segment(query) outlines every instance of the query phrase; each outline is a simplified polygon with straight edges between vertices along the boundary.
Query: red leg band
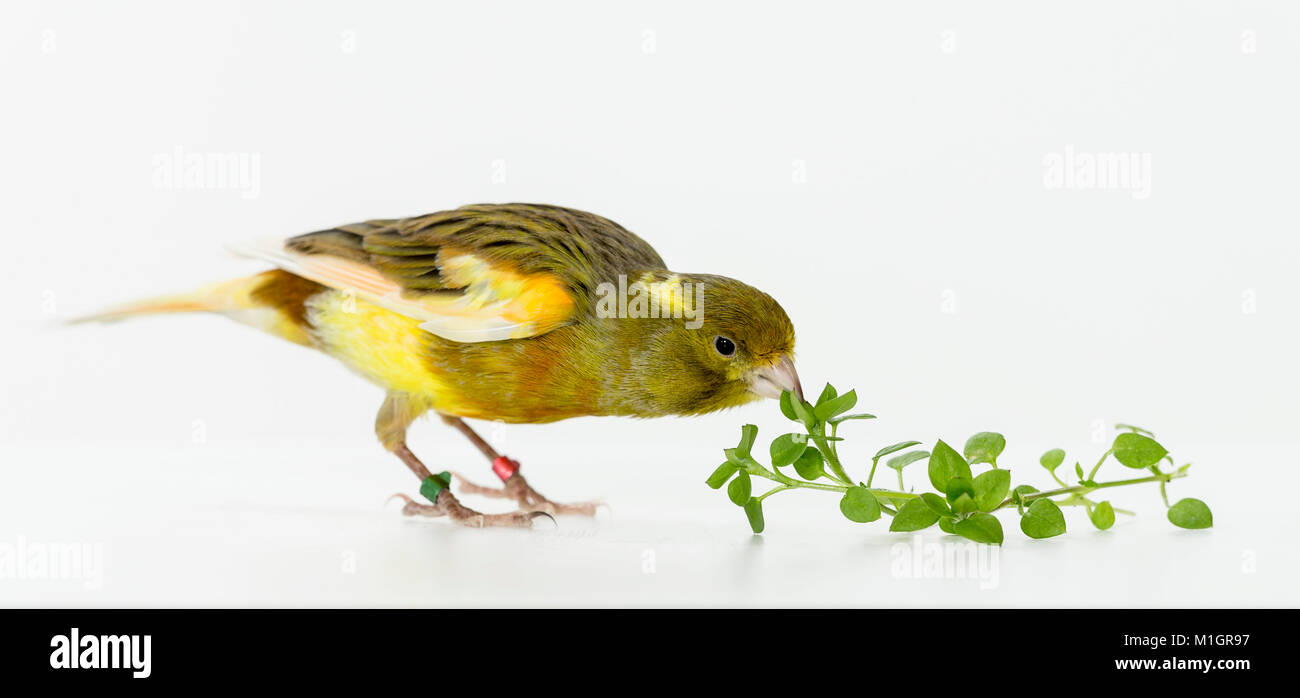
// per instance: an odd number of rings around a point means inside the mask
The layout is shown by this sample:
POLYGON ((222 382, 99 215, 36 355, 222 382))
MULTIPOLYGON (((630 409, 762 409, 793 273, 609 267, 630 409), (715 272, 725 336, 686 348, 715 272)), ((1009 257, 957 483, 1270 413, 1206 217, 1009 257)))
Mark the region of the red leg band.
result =
POLYGON ((492 461, 492 469, 503 483, 507 481, 519 470, 520 466, 519 462, 504 456, 500 456, 492 461))

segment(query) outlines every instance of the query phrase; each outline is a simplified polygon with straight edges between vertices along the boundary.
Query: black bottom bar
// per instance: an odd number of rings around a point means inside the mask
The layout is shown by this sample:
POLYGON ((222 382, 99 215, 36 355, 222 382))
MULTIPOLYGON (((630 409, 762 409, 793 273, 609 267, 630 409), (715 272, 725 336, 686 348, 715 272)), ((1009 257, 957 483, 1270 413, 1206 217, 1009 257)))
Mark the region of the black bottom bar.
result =
POLYGON ((864 690, 901 690, 928 685, 946 693, 967 687, 1002 688, 1079 683, 1079 687, 1192 680, 1237 683, 1289 676, 1297 663, 1294 631, 1300 612, 1289 610, 824 610, 813 611, 553 610, 22 610, 0 611, 0 665, 7 680, 35 680, 43 684, 96 684, 257 687, 274 678, 305 687, 360 680, 375 685, 438 688, 443 671, 462 675, 475 684, 601 686, 612 692, 658 682, 692 681, 692 686, 763 687, 769 679, 807 677, 812 681, 860 681, 864 690), (87 668, 85 664, 115 664, 120 668, 87 668))

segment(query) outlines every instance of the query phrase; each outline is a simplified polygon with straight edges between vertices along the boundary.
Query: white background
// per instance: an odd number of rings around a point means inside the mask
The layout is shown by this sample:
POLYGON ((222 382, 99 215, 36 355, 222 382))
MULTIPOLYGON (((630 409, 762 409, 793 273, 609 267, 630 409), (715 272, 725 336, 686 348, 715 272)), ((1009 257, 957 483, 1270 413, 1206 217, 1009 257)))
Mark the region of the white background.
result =
MULTIPOLYGON (((75 542, 101 546, 103 583, 0 578, 0 605, 365 606, 445 605, 1296 606, 1297 356, 1300 10, 1288 3, 550 3, 8 3, 0 13, 2 279, 7 319, 0 366, 0 544, 75 542), (251 273, 260 267, 222 252, 230 241, 505 200, 556 203, 608 215, 651 241, 674 270, 732 275, 772 293, 795 320, 804 386, 854 388, 879 421, 850 424, 845 452, 859 478, 876 447, 904 439, 962 441, 975 430, 1001 430, 1015 481, 1049 485, 1036 455, 1056 445, 1089 465, 1106 448, 1118 420, 1151 428, 1193 475, 1170 486, 1172 497, 1199 496, 1215 510, 1214 530, 1176 530, 1151 486, 1114 491, 1111 500, 1141 514, 1099 534, 1077 509, 1067 511, 1070 533, 1048 541, 1027 541, 1009 514, 995 580, 903 578, 887 526, 847 523, 828 494, 792 492, 767 500, 768 533, 753 538, 740 511, 701 483, 749 421, 769 439, 786 428, 773 402, 691 420, 580 419, 547 426, 483 427, 539 489, 559 500, 604 497, 613 516, 530 531, 474 531, 402 519, 385 497, 417 486, 403 466, 374 443, 371 425, 382 393, 322 356, 213 316, 151 318, 120 325, 60 328, 61 320, 119 302, 251 273), (1151 193, 1045 187, 1045 159, 1067 151, 1149 155, 1151 193), (187 153, 235 153, 258 158, 258 190, 159 187, 155 166, 180 148, 187 153)), ((411 446, 430 464, 493 478, 469 443, 434 420, 414 429, 411 446)), ((1109 464, 1104 479, 1132 473, 1109 464)), ((951 542, 932 528, 925 543, 951 542)))

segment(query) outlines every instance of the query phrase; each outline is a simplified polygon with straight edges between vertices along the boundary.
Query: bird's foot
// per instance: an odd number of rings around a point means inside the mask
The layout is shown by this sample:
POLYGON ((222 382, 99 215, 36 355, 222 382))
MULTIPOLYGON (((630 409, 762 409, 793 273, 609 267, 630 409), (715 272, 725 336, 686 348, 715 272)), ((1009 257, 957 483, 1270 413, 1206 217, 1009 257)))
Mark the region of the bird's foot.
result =
POLYGON ((555 521, 549 512, 539 510, 519 511, 500 514, 483 514, 462 505, 448 489, 438 493, 434 503, 430 504, 421 503, 404 494, 399 493, 392 496, 404 500, 402 512, 406 516, 417 516, 432 517, 447 516, 452 522, 462 526, 477 528, 490 527, 504 527, 531 528, 534 520, 542 516, 555 521))
MULTIPOLYGON (((468 480, 458 473, 453 473, 462 493, 483 495, 488 497, 513 499, 518 503, 521 510, 539 511, 554 515, 571 515, 594 516, 598 507, 607 506, 603 501, 592 501, 567 504, 552 502, 532 488, 518 471, 517 463, 510 462, 514 465, 511 474, 505 479, 503 488, 493 488, 476 484, 468 480)), ((494 468, 499 474, 503 471, 494 464, 494 468)))

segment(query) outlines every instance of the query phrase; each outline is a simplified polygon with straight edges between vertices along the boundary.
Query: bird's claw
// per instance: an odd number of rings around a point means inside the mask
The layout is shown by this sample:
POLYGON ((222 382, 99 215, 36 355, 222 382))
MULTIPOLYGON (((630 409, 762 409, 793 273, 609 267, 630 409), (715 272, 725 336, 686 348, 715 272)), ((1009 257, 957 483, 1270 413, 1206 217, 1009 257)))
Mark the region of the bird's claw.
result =
POLYGON ((531 521, 541 517, 545 517, 558 528, 558 523, 552 515, 544 511, 533 511, 526 514, 531 521))
POLYGON ((437 517, 445 514, 442 508, 435 504, 425 504, 414 500, 410 497, 402 493, 396 493, 388 498, 385 503, 386 505, 396 499, 401 499, 404 503, 403 507, 401 511, 404 516, 414 516, 437 517))
POLYGON ((416 501, 406 494, 397 493, 388 498, 387 503, 400 498, 404 503, 401 514, 408 517, 417 516, 432 517, 447 516, 456 524, 472 528, 501 527, 531 528, 536 518, 545 517, 558 527, 558 523, 552 515, 544 511, 520 511, 501 514, 486 514, 475 511, 460 504, 450 492, 444 490, 439 496, 437 503, 427 504, 416 501))
POLYGON ((569 504, 553 502, 543 496, 531 487, 521 474, 516 473, 507 480, 504 487, 496 488, 479 485, 457 473, 453 472, 454 480, 461 494, 473 494, 496 498, 512 499, 517 502, 521 511, 540 511, 552 516, 561 515, 577 515, 594 517, 600 506, 610 510, 609 505, 603 501, 599 500, 569 504))

